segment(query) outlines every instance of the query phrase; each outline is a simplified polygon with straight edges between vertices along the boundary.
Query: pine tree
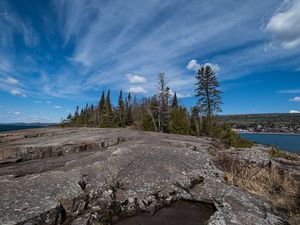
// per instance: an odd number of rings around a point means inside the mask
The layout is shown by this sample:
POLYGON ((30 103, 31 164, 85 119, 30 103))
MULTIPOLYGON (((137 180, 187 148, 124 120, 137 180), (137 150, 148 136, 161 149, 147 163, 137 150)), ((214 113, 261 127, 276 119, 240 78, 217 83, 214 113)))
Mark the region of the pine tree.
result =
POLYGON ((175 106, 172 110, 170 114, 169 127, 169 131, 170 133, 186 135, 189 134, 189 118, 186 109, 183 107, 181 107, 175 106))
POLYGON ((113 123, 114 117, 115 116, 112 110, 112 107, 110 99, 110 91, 109 89, 105 100, 105 105, 104 109, 105 109, 103 113, 102 114, 102 120, 100 126, 103 127, 113 127, 113 123))
POLYGON ((112 109, 110 97, 110 91, 109 89, 106 97, 105 104, 106 111, 107 113, 111 113, 112 111, 112 109))
POLYGON ((123 94, 121 89, 119 96, 118 103, 117 115, 118 113, 118 126, 123 127, 125 126, 125 108, 123 98, 123 94))
POLYGON ((205 113, 208 119, 210 119, 214 113, 215 112, 221 112, 221 108, 220 106, 222 103, 220 94, 222 93, 217 89, 219 86, 216 75, 212 68, 208 65, 206 65, 199 69, 197 74, 196 77, 197 80, 195 92, 195 96, 199 98, 197 103, 201 111, 205 113))
POLYGON ((98 106, 97 111, 97 124, 98 126, 102 124, 103 120, 103 115, 105 112, 105 93, 103 90, 102 93, 98 106))
POLYGON ((178 101, 176 92, 175 91, 174 96, 172 102, 172 103, 171 107, 173 108, 177 108, 178 106, 178 101))

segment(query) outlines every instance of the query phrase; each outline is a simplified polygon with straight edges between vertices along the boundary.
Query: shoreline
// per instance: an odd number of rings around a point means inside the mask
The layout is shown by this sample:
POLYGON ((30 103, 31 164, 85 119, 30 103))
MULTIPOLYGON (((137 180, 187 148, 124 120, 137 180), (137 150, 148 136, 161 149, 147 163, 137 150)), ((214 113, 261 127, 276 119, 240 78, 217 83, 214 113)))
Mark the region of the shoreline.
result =
POLYGON ((297 133, 277 133, 263 132, 259 132, 243 131, 235 131, 240 134, 241 134, 245 133, 243 134, 258 134, 273 135, 287 135, 296 136, 300 136, 300 132, 299 134, 297 133))

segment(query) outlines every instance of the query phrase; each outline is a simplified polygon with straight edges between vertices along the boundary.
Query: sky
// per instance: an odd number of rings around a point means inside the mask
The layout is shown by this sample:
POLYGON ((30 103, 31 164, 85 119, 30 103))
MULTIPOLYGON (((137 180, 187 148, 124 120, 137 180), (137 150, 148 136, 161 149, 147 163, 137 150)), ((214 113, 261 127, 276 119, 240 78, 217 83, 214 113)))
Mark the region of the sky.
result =
POLYGON ((196 103, 194 96, 196 70, 203 65, 209 64, 216 71, 222 93, 223 105, 223 114, 266 113, 281 112, 300 113, 300 0, 254 0, 248 1, 222 0, 163 0, 125 0, 0 0, 0 123, 23 122, 58 122, 74 111, 77 104, 81 107, 87 103, 96 105, 103 90, 111 89, 112 99, 115 103, 120 89, 126 93, 130 92, 140 98, 153 95, 158 73, 165 72, 170 89, 178 94, 180 103, 188 107, 196 103))

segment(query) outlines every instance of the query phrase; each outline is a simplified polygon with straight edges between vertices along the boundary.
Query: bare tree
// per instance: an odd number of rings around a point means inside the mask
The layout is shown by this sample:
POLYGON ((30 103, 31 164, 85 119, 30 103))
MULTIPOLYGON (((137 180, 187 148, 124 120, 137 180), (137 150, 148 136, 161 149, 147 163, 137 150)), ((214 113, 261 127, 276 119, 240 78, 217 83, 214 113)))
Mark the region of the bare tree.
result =
POLYGON ((158 81, 157 92, 159 114, 158 115, 158 131, 161 132, 166 132, 168 128, 169 110, 169 105, 170 89, 167 85, 167 84, 164 73, 159 73, 158 77, 158 81))

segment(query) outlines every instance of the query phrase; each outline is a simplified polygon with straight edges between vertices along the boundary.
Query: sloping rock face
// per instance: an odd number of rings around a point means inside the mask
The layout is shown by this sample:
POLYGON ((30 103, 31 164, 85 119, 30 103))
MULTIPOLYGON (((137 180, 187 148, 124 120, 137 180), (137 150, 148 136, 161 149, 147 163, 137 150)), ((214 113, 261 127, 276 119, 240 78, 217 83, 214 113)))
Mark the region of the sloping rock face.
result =
POLYGON ((164 224, 175 225, 176 220, 169 219, 181 214, 186 217, 186 224, 207 224, 212 225, 221 224, 263 224, 288 224, 283 215, 277 211, 270 202, 258 196, 226 182, 226 174, 222 170, 214 152, 223 150, 215 148, 215 141, 207 138, 200 138, 185 136, 140 132, 128 129, 66 128, 43 128, 14 132, 0 133, 0 224, 11 225, 29 225, 84 224, 88 225, 99 224, 150 224, 150 221, 160 221, 152 224, 164 224))

